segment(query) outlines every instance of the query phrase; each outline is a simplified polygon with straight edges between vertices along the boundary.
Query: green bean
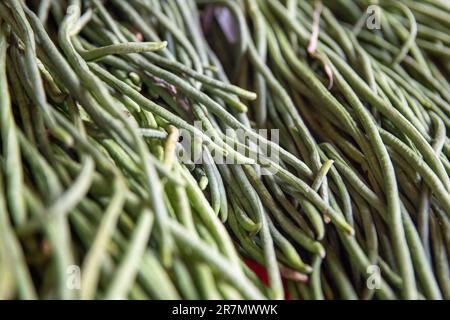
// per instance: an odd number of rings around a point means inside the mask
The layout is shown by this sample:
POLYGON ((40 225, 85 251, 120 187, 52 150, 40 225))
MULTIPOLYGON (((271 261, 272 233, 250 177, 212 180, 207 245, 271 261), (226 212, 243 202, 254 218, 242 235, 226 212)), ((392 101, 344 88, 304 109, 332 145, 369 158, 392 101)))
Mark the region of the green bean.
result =
POLYGON ((450 227, 450 222, 447 218, 444 212, 438 207, 433 202, 432 206, 440 224, 441 224, 443 231, 444 244, 445 244, 447 251, 447 255, 449 255, 450 253, 450 236, 448 233, 448 231, 450 227))
POLYGON ((434 278, 431 266, 428 262, 427 257, 425 251, 422 246, 420 239, 413 223, 408 213, 403 208, 403 213, 402 215, 405 227, 405 231, 411 251, 411 254, 417 275, 421 285, 424 294, 427 298, 436 300, 437 299, 443 299, 439 289, 437 282, 434 278))
MULTIPOLYGON (((338 194, 338 197, 342 203, 344 215, 349 223, 353 226, 353 216, 351 200, 350 195, 346 187, 342 178, 334 166, 330 166, 330 176, 332 184, 330 188, 333 188, 333 183, 336 187, 338 191, 333 191, 338 194)), ((324 160, 326 157, 322 150, 320 150, 321 157, 325 162, 329 160, 324 160)), ((333 163, 334 165, 334 160, 333 163)))
POLYGON ((437 223, 436 219, 431 214, 430 219, 431 236, 433 240, 433 252, 435 267, 439 281, 442 292, 445 299, 449 299, 450 293, 449 273, 450 273, 448 266, 448 258, 445 251, 443 247, 443 241, 441 232, 437 223))
POLYGON ((289 221, 276 206, 271 196, 268 191, 262 183, 258 181, 253 170, 247 167, 244 167, 246 173, 249 178, 254 185, 261 198, 261 199, 274 215, 278 222, 282 225, 284 230, 296 241, 302 246, 306 249, 319 255, 323 257, 325 254, 324 248, 322 246, 319 242, 314 241, 310 238, 291 225, 289 221))
POLYGON ((379 261, 378 262, 380 266, 381 271, 382 271, 386 278, 387 279, 395 286, 400 288, 402 284, 402 280, 401 279, 389 266, 386 262, 379 257, 379 261))
POLYGON ((228 236, 225 231, 224 227, 219 222, 216 218, 215 214, 211 207, 208 205, 206 200, 191 176, 187 173, 185 169, 180 169, 181 174, 186 180, 187 184, 186 189, 189 199, 191 203, 196 209, 196 211, 200 214, 203 221, 207 226, 212 233, 224 254, 234 263, 238 262, 236 253, 234 249, 230 244, 228 236))
POLYGON ((421 133, 426 131, 425 130, 422 125, 418 120, 413 114, 411 110, 396 97, 397 96, 394 92, 392 84, 388 83, 387 78, 382 75, 376 77, 378 85, 379 83, 380 90, 383 90, 391 104, 400 111, 421 133))
POLYGON ((402 3, 395 3, 395 7, 396 5, 407 17, 409 21, 410 26, 410 30, 409 35, 407 39, 397 54, 393 59, 392 61, 392 65, 394 65, 402 61, 407 54, 411 46, 414 42, 417 34, 417 24, 413 14, 409 8, 405 5, 402 3))
POLYGON ((17 129, 13 117, 6 73, 6 51, 8 46, 4 32, 0 32, 0 91, 4 93, 0 98, 0 113, 1 131, 4 160, 4 172, 6 172, 6 193, 14 223, 20 226, 26 221, 26 210, 23 197, 23 170, 20 158, 20 148, 16 133, 17 129))
POLYGON ((314 300, 324 300, 324 295, 322 289, 321 278, 320 280, 321 268, 322 259, 320 256, 316 255, 313 259, 312 268, 313 266, 313 271, 311 277, 312 297, 313 295, 314 300))
POLYGON ((245 233, 242 229, 238 224, 237 217, 235 216, 235 212, 233 207, 230 208, 229 223, 230 227, 233 232, 236 236, 239 241, 240 246, 245 249, 247 255, 259 263, 264 265, 264 257, 259 246, 255 242, 249 234, 245 233))
POLYGON ((13 269, 11 265, 11 261, 10 254, 6 250, 5 246, 7 245, 3 241, 0 250, 0 255, 2 259, 1 261, 0 268, 2 270, 3 276, 1 277, 0 292, 0 298, 5 299, 12 297, 15 289, 15 285, 13 281, 13 269))
POLYGON ((214 172, 213 172, 215 176, 218 187, 219 196, 220 204, 220 209, 219 213, 221 218, 221 221, 225 223, 227 219, 228 215, 228 210, 227 195, 225 189, 225 185, 219 171, 218 167, 215 165, 213 165, 212 168, 214 172))
POLYGON ((180 292, 183 298, 191 300, 199 299, 199 296, 192 279, 186 266, 181 260, 175 259, 173 265, 174 274, 177 281, 177 285, 180 292))
POLYGON ((272 221, 268 219, 269 224, 269 228, 274 240, 274 243, 278 246, 289 263, 291 265, 297 270, 301 272, 309 273, 313 270, 309 265, 305 264, 294 248, 286 238, 277 230, 272 221))
POLYGON ((448 18, 448 14, 444 11, 439 10, 439 9, 432 6, 425 4, 417 3, 407 0, 407 4, 412 10, 416 12, 421 13, 431 18, 433 18, 441 22, 446 25, 450 25, 447 19, 448 18))
POLYGON ((161 50, 167 46, 167 42, 150 42, 136 43, 130 42, 122 44, 114 44, 98 48, 86 50, 82 50, 80 49, 80 53, 83 58, 88 61, 94 61, 99 60, 106 56, 111 55, 116 55, 145 52, 161 50))
POLYGON ((49 218, 45 217, 45 210, 43 204, 38 201, 34 201, 33 205, 37 210, 33 213, 42 220, 46 219, 45 224, 45 233, 55 253, 53 258, 54 267, 56 272, 57 284, 57 294, 63 299, 73 299, 75 294, 67 284, 66 274, 69 267, 74 264, 73 252, 69 242, 70 238, 70 233, 66 215, 55 215, 49 218))
POLYGON ((328 172, 331 168, 334 162, 333 160, 327 160, 329 161, 325 161, 324 163, 318 172, 318 173, 311 187, 313 190, 318 191, 326 176, 328 172))
POLYGON ((370 209, 364 201, 357 195, 353 195, 354 200, 357 207, 359 208, 365 236, 366 240, 366 245, 367 255, 370 261, 374 264, 378 261, 378 244, 377 231, 375 223, 370 209))
MULTIPOLYGON (((200 57, 194 47, 177 27, 158 9, 141 2, 138 2, 135 4, 147 11, 156 18, 159 23, 161 23, 182 46, 186 51, 192 61, 196 71, 203 74, 203 69, 202 65, 205 61, 200 57)), ((134 16, 138 15, 137 14, 130 5, 118 1, 114 3, 125 11, 128 12, 134 16)), ((180 14, 183 14, 183 11, 180 11, 180 14)))
POLYGON ((272 177, 268 176, 265 178, 267 179, 268 189, 274 196, 274 197, 282 206, 288 213, 290 216, 297 224, 306 234, 308 236, 312 238, 314 235, 307 223, 305 219, 300 215, 298 213, 297 209, 290 202, 284 194, 282 190, 276 183, 272 177))
MULTIPOLYGON (((267 43, 265 35, 265 26, 262 15, 260 13, 256 1, 252 0, 248 0, 247 3, 249 14, 251 18, 254 25, 254 34, 255 40, 259 55, 261 56, 261 59, 265 60, 267 53, 267 43)), ((258 73, 255 77, 255 87, 257 95, 258 96, 255 103, 256 107, 255 113, 255 117, 258 124, 260 126, 266 121, 267 117, 267 112, 266 97, 267 93, 266 84, 263 76, 258 73)))
POLYGON ((126 297, 131 284, 132 284, 138 270, 139 262, 142 257, 143 253, 146 249, 146 247, 150 234, 152 226, 152 221, 153 217, 150 212, 144 210, 136 223, 137 225, 135 230, 130 240, 129 246, 129 250, 125 255, 117 270, 115 275, 107 291, 106 296, 107 299, 122 299, 126 297))
MULTIPOLYGON (((369 261, 360 248, 354 238, 344 234, 340 234, 342 240, 344 245, 354 260, 359 270, 364 274, 366 274, 368 266, 371 265, 369 261)), ((382 278, 380 289, 375 293, 384 299, 394 299, 395 296, 391 289, 386 282, 382 278)))
POLYGON ((362 180, 354 170, 346 163, 341 159, 336 154, 333 150, 332 146, 328 144, 324 144, 323 147, 324 151, 329 154, 330 157, 334 157, 334 164, 340 173, 344 178, 350 182, 356 192, 360 193, 363 197, 368 203, 379 211, 383 211, 382 207, 384 206, 383 202, 379 199, 377 194, 370 189, 362 180))
POLYGON ((180 297, 170 278, 169 274, 165 270, 159 261, 156 254, 151 251, 146 251, 149 253, 144 255, 142 265, 139 272, 138 279, 142 279, 142 285, 145 290, 150 293, 150 296, 155 299, 165 299, 169 300, 180 299, 180 297))
POLYGON ((183 17, 185 27, 190 36, 192 42, 203 64, 207 64, 208 60, 206 47, 207 47, 204 37, 202 37, 203 33, 201 29, 199 15, 194 1, 189 0, 187 3, 183 2, 176 2, 176 4, 179 8, 180 15, 183 17), (191 19, 191 16, 195 17, 197 19, 191 19))
MULTIPOLYGON (((10 252, 11 265, 15 267, 11 270, 14 275, 17 285, 18 297, 25 299, 37 299, 37 294, 33 284, 29 270, 25 262, 24 254, 19 241, 15 236, 12 227, 8 218, 8 212, 6 206, 3 184, 3 171, 0 174, 0 224, 2 243, 8 246, 9 250, 5 252, 10 252)), ((3 32, 0 32, 0 44, 3 40, 3 32)))
POLYGON ((235 217, 241 227, 245 230, 251 234, 257 234, 261 229, 261 223, 256 223, 233 201, 232 202, 232 206, 235 213, 235 217))
POLYGON ((350 61, 354 61, 356 53, 354 48, 349 37, 345 34, 345 30, 343 29, 335 18, 328 9, 329 8, 324 8, 323 13, 324 20, 328 23, 333 31, 331 32, 336 35, 336 40, 341 46, 345 52, 347 56, 350 61))
POLYGON ((261 201, 246 175, 249 171, 245 171, 246 167, 242 168, 232 164, 231 169, 238 183, 242 184, 241 190, 247 198, 257 218, 257 222, 261 224, 261 231, 262 245, 264 253, 264 257, 267 268, 272 294, 274 299, 282 299, 283 293, 280 275, 276 261, 275 251, 273 247, 272 237, 270 231, 270 225, 261 201))
POLYGON ((407 146, 400 140, 391 134, 381 128, 380 133, 384 141, 393 148, 400 154, 412 165, 414 165, 415 168, 419 173, 430 188, 435 194, 447 212, 450 212, 450 197, 446 190, 444 186, 437 176, 425 162, 418 156, 407 146))
POLYGON ((26 98, 22 89, 19 78, 13 65, 9 64, 7 66, 8 73, 8 77, 11 83, 13 97, 16 101, 16 106, 17 104, 19 110, 20 118, 23 124, 25 136, 32 142, 34 142, 34 137, 33 128, 31 124, 31 117, 29 112, 27 108, 27 103, 26 98))
POLYGON ((105 254, 105 248, 116 226, 119 214, 124 202, 124 193, 125 187, 121 177, 117 176, 114 180, 113 189, 114 187, 114 196, 105 213, 100 224, 98 232, 91 247, 86 256, 83 262, 82 268, 83 272, 82 285, 80 295, 80 299, 88 299, 94 296, 96 287, 98 282, 100 267, 102 258, 105 254))
POLYGON ((183 243, 183 247, 188 247, 200 258, 211 263, 214 268, 220 273, 222 277, 233 283, 233 284, 246 298, 255 299, 261 299, 262 297, 261 293, 253 286, 253 284, 246 279, 241 271, 234 264, 230 264, 223 256, 213 251, 209 250, 207 246, 202 242, 196 240, 189 235, 189 232, 179 225, 174 222, 170 222, 170 229, 177 241, 183 243))
POLYGON ((330 267, 330 272, 332 275, 333 279, 337 285, 342 299, 349 300, 357 300, 357 295, 349 280, 345 274, 343 269, 336 258, 332 252, 327 255, 326 262, 330 267))
POLYGON ((45 0, 41 2, 39 7, 38 14, 39 19, 41 20, 44 25, 46 21, 47 20, 50 9, 52 2, 52 0, 45 0))
POLYGON ((51 124, 53 120, 48 107, 45 97, 45 92, 36 61, 36 47, 34 33, 29 23, 26 18, 25 13, 19 0, 11 0, 7 2, 11 7, 14 18, 17 22, 20 31, 19 32, 24 35, 25 47, 25 71, 31 84, 35 89, 35 93, 36 103, 44 112, 51 124))
MULTIPOLYGON (((418 209, 417 218, 417 224, 422 242, 428 253, 429 251, 429 202, 430 192, 428 187, 424 186, 421 191, 418 209)), ((432 146, 435 151, 439 155, 442 149, 446 134, 445 126, 440 118, 433 113, 431 113, 432 118, 434 126, 435 135, 434 142, 432 146)))

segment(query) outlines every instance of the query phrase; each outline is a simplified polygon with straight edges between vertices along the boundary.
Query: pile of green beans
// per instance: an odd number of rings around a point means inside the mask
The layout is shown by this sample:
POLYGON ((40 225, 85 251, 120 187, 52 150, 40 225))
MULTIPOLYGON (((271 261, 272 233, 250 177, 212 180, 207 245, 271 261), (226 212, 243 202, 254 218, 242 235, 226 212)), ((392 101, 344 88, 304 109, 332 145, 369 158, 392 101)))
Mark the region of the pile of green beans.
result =
POLYGON ((356 1, 250 0, 4 0, 0 6, 0 299, 433 299, 450 299, 450 140, 447 133, 450 128, 450 7, 440 0, 356 1), (188 162, 179 154, 187 149, 183 140, 190 137, 194 156, 200 153, 202 162, 188 162), (279 142, 260 135, 256 129, 278 130, 279 142), (267 273, 267 282, 249 266, 249 260, 261 265, 267 273), (218 156, 229 157, 232 163, 217 161, 218 156), (367 19, 375 19, 379 26, 372 28, 367 19), (278 154, 278 158, 268 157, 267 151, 278 154), (235 133, 244 132, 248 140, 235 133))

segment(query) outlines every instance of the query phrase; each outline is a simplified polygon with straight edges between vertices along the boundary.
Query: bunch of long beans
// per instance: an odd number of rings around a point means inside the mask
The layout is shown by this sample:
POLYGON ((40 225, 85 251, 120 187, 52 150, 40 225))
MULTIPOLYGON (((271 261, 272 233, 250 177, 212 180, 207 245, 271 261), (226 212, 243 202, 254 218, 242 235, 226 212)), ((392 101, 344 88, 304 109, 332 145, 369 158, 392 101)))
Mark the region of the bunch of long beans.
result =
POLYGON ((450 123, 448 5, 439 1, 379 1, 376 14, 381 26, 374 30, 366 28, 369 1, 223 0, 109 0, 33 1, 7 0, 0 3, 0 298, 213 299, 276 298, 323 299, 450 298, 449 262, 450 248, 450 141, 447 135, 450 123), (194 139, 194 154, 201 154, 203 162, 185 162, 178 158, 185 132, 194 139), (250 259, 267 269, 266 284, 244 263, 250 259), (254 129, 279 129, 279 144, 255 133, 254 129), (258 142, 231 135, 230 129, 239 130, 258 142), (232 158, 231 163, 216 162, 217 154, 232 158), (279 154, 277 161, 267 155, 266 148, 279 154), (79 286, 72 274, 79 267, 79 286), (262 173, 268 165, 274 170, 272 175, 262 173))
MULTIPOLYGON (((322 2, 268 0, 264 1, 250 1, 250 13, 255 43, 248 46, 250 71, 238 77, 253 84, 258 95, 268 97, 254 106, 260 117, 258 124, 284 128, 284 147, 309 165, 314 176, 320 172, 322 161, 335 160, 321 194, 332 207, 341 212, 355 230, 356 239, 365 253, 363 257, 349 241, 350 237, 328 230, 322 242, 327 252, 320 274, 315 277, 315 268, 309 286, 291 284, 293 293, 303 298, 370 298, 375 292, 379 297, 424 298, 434 299, 449 298, 449 190, 449 139, 445 131, 449 129, 448 58, 444 52, 448 48, 447 25, 441 21, 450 16, 448 6, 434 1, 419 1, 377 2, 376 13, 380 26, 370 31, 368 1, 326 1, 322 2), (379 266, 385 282, 378 291, 367 290, 367 281, 360 280, 368 264, 379 266)), ((314 219, 307 205, 300 203, 317 237, 322 235, 323 219, 314 219)))

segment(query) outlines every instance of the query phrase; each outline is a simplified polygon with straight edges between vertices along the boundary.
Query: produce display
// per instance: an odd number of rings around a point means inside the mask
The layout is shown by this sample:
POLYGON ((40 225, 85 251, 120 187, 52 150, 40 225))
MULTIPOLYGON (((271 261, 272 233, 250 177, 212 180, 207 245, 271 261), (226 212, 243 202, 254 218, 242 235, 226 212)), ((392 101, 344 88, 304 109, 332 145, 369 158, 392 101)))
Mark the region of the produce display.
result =
POLYGON ((0 299, 297 299, 301 300, 364 299, 450 299, 450 4, 445 0, 321 0, 0 0, 0 299))

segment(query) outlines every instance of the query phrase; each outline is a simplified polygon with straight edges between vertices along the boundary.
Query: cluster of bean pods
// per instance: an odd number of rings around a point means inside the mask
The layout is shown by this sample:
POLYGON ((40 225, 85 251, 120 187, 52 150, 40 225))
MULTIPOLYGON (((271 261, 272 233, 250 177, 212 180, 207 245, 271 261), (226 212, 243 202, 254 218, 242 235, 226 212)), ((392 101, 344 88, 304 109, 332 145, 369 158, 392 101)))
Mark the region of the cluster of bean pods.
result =
POLYGON ((295 0, 5 0, 0 2, 0 299, 446 299, 450 299, 450 123, 450 7, 445 1, 295 0))

